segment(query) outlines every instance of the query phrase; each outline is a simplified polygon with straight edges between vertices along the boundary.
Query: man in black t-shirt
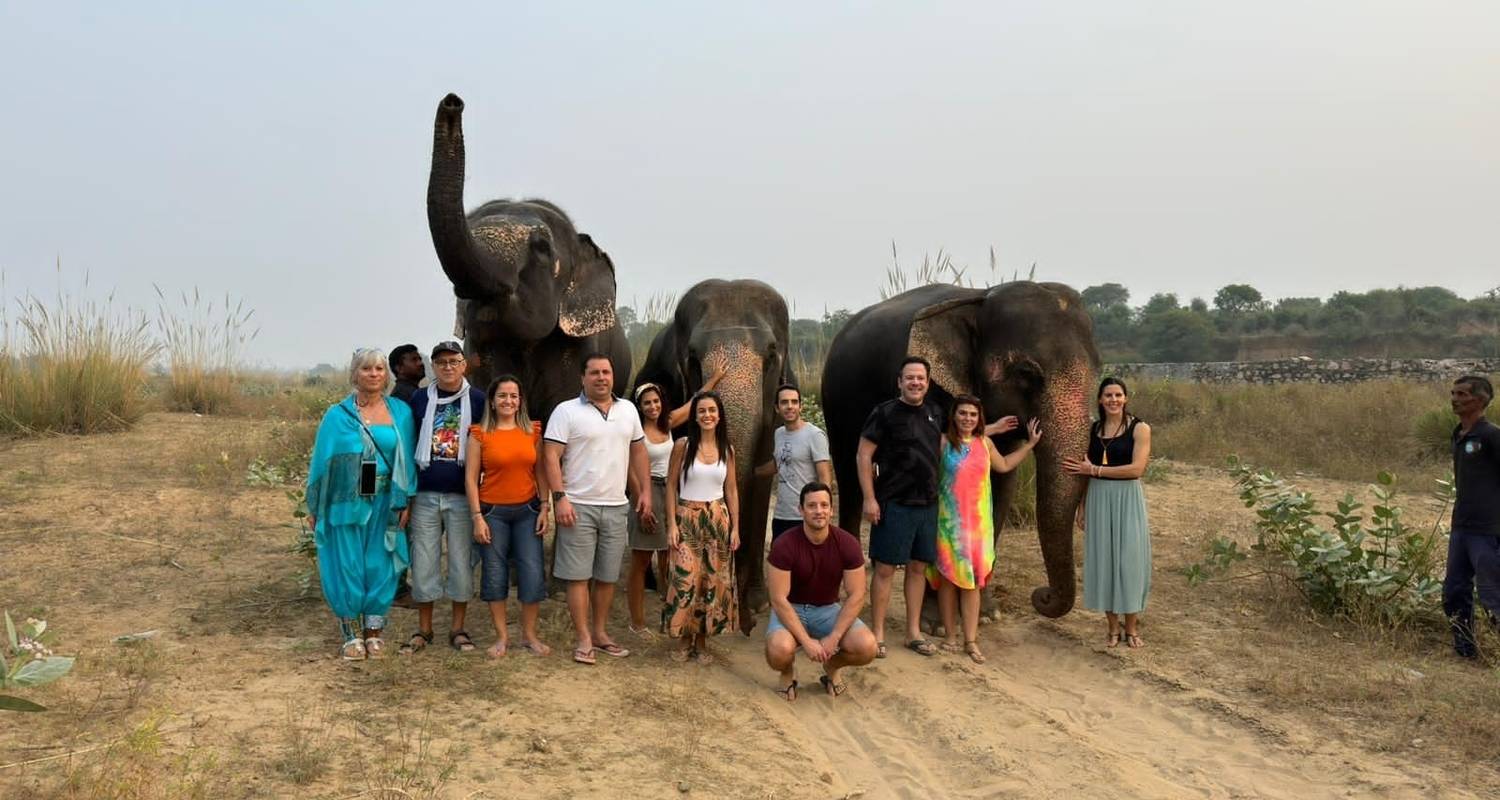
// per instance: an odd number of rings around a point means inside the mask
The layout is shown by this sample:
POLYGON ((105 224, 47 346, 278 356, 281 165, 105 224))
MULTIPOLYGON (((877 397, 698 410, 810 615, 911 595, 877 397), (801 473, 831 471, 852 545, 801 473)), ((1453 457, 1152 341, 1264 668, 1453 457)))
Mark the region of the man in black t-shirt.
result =
POLYGON ((1476 586, 1480 602, 1500 631, 1500 429, 1485 419, 1484 412, 1494 396, 1493 386, 1486 377, 1466 375, 1456 380, 1451 389, 1452 408, 1461 421, 1452 434, 1456 498, 1452 512, 1450 539, 1443 593, 1444 610, 1452 624, 1455 652, 1464 658, 1477 658, 1477 650, 1473 636, 1473 597, 1476 586))
POLYGON ((939 446, 945 423, 943 409, 928 399, 930 366, 925 359, 910 355, 902 361, 898 380, 899 396, 874 407, 864 424, 857 451, 857 469, 864 500, 863 516, 871 523, 869 553, 875 572, 872 587, 872 620, 879 656, 885 657, 884 628, 896 567, 906 566, 904 593, 907 606, 907 647, 923 655, 935 655, 937 647, 922 637, 919 622, 926 587, 925 568, 936 560, 938 465, 939 446))
POLYGON ((832 489, 825 483, 814 481, 802 486, 798 503, 803 522, 775 539, 768 559, 767 584, 773 613, 767 628, 766 661, 782 675, 778 692, 789 701, 796 699, 795 658, 799 648, 825 667, 821 680, 827 694, 837 697, 847 689, 840 676, 843 667, 867 665, 876 655, 876 638, 859 618, 866 590, 864 559, 858 540, 853 535, 830 524, 832 513, 832 489), (848 596, 844 604, 838 603, 841 586, 848 596))

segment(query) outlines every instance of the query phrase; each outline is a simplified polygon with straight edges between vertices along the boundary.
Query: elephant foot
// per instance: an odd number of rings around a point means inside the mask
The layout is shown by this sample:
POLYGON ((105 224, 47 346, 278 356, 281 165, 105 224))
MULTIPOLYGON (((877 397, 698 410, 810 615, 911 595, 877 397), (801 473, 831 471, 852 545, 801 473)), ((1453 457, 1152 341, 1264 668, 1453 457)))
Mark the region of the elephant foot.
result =
POLYGON ((746 588, 743 601, 745 607, 756 613, 760 613, 769 609, 769 596, 764 586, 751 586, 746 588))

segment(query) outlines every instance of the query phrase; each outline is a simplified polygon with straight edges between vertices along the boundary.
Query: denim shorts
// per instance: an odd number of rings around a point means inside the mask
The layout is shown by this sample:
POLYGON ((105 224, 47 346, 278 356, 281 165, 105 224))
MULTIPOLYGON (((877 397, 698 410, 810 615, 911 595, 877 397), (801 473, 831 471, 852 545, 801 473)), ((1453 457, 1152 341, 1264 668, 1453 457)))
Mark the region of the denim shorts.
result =
POLYGON ((490 602, 507 600, 509 593, 510 563, 514 562, 517 570, 518 598, 522 603, 539 603, 546 597, 542 537, 536 534, 535 525, 540 509, 540 499, 533 498, 530 502, 511 505, 482 505, 485 520, 489 528, 491 541, 488 545, 475 543, 482 561, 481 599, 490 602))
POLYGON ((479 558, 472 538, 473 522, 465 495, 461 493, 431 492, 418 492, 412 501, 408 533, 410 552, 410 571, 413 602, 430 603, 445 597, 456 602, 467 602, 474 593, 473 572, 479 558), (443 550, 446 543, 447 578, 443 579, 443 550))
MULTIPOLYGON (((809 635, 816 639, 822 639, 832 633, 842 608, 840 602, 822 606, 792 603, 792 607, 802 625, 809 635)), ((787 630, 773 608, 766 631, 768 640, 775 632, 787 630)), ((852 631, 865 626, 864 622, 857 617, 848 630, 852 631)))
POLYGON ((881 522, 872 526, 870 533, 869 555, 872 561, 895 566, 905 566, 910 560, 931 564, 937 561, 937 534, 938 508, 936 503, 926 506, 908 506, 887 502, 881 504, 881 522))

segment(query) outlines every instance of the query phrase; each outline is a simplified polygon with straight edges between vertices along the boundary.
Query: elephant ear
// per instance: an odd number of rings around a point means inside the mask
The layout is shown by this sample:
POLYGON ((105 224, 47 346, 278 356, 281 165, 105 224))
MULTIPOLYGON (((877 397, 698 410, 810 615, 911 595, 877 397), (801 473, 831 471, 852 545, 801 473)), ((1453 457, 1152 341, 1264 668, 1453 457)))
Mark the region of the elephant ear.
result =
POLYGON ((977 296, 952 299, 922 308, 915 315, 909 336, 907 352, 927 359, 931 365, 931 380, 951 395, 975 394, 972 377, 974 373, 974 344, 977 327, 976 316, 983 298, 982 294, 977 296))
POLYGON ((563 288, 558 313, 559 326, 564 333, 572 337, 582 338, 604 332, 615 326, 617 321, 615 306, 616 288, 614 267, 607 254, 598 247, 587 234, 578 234, 580 259, 574 266, 568 284, 563 288))

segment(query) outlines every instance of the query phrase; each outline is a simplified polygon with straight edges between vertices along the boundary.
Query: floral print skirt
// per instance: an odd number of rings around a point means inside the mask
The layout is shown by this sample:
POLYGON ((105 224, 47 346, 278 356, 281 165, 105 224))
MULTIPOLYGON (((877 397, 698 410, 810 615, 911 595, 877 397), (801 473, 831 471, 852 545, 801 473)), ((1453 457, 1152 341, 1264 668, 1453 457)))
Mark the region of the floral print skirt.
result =
POLYGON ((676 510, 676 523, 683 546, 671 551, 670 559, 671 567, 667 601, 662 612, 664 630, 673 638, 701 634, 713 636, 735 628, 738 623, 738 609, 730 535, 731 523, 728 507, 723 499, 704 502, 679 500, 676 510))

